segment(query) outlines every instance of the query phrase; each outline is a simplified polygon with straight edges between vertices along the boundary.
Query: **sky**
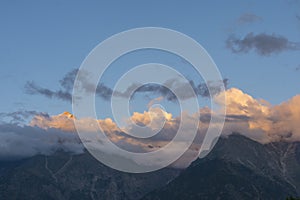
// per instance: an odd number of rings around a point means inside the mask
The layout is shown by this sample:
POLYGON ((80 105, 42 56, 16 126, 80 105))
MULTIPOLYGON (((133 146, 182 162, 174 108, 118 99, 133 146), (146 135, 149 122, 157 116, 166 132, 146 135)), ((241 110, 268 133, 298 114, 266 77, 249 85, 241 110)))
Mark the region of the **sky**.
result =
MULTIPOLYGON (((224 80, 229 101, 225 104, 228 108, 228 119, 225 132, 242 131, 261 142, 271 141, 261 133, 275 133, 275 138, 288 137, 299 141, 299 129, 296 122, 299 118, 298 109, 300 77, 300 0, 260 1, 228 1, 221 3, 217 1, 70 1, 16 1, 2 0, 0 4, 0 87, 1 94, 0 105, 0 116, 2 120, 13 119, 10 125, 0 125, 0 133, 12 132, 18 136, 23 132, 32 132, 32 128, 36 126, 41 129, 38 133, 43 132, 58 134, 62 131, 65 138, 65 131, 75 130, 69 123, 69 114, 59 115, 65 111, 73 112, 70 97, 74 76, 88 54, 101 42, 113 35, 133 28, 150 27, 162 27, 182 32, 195 40, 203 46, 216 64, 224 80), (23 129, 12 124, 21 122, 25 125, 23 129), (281 132, 272 129, 273 123, 281 132), (283 125, 291 129, 279 129, 283 125), (48 132, 47 128, 58 128, 48 132), (233 122, 240 120, 237 127, 233 122), (256 120, 261 120, 262 124, 257 124, 256 120), (298 133, 292 137, 289 133, 298 133), (24 122, 17 117, 25 118, 24 122)), ((96 101, 96 107, 100 122, 118 132, 121 130, 111 120, 110 103, 107 99, 110 91, 124 72, 139 64, 154 62, 170 65, 180 72, 200 88, 197 92, 200 107, 209 104, 209 99, 203 89, 203 79, 195 71, 191 65, 176 55, 156 50, 142 50, 122 56, 110 66, 100 82, 103 84, 99 91, 96 101)), ((161 115, 157 115, 158 119, 165 118, 170 130, 177 126, 177 115, 181 112, 171 94, 159 87, 153 87, 151 92, 140 90, 130 102, 130 111, 135 122, 145 124, 152 112, 148 112, 149 103, 161 103, 165 108, 161 115)), ((135 147, 141 144, 126 138, 126 141, 135 147)), ((208 111, 203 109, 199 112, 205 115, 208 111)), ((29 155, 34 154, 35 150, 29 150, 29 155)), ((220 99, 223 94, 214 94, 220 99)), ((73 148, 71 141, 67 148, 73 148)), ((168 133, 169 129, 162 132, 168 133)))
MULTIPOLYGON (((181 32, 193 38, 207 50, 217 65, 223 77, 229 79, 229 86, 239 88, 257 98, 262 98, 274 104, 278 104, 299 93, 299 80, 300 69, 299 50, 284 49, 270 54, 262 55, 251 48, 248 52, 233 53, 226 43, 229 37, 233 36, 242 40, 249 33, 281 36, 294 43, 300 42, 299 1, 279 1, 271 3, 256 1, 229 1, 222 5, 216 1, 162 1, 132 1, 128 2, 120 1, 49 1, 45 2, 33 1, 20 2, 10 1, 1 1, 0 14, 1 25, 0 40, 0 66, 1 82, 0 86, 2 93, 0 108, 2 112, 10 112, 18 110, 36 110, 53 114, 59 113, 63 110, 72 111, 68 103, 35 95, 31 96, 24 92, 24 86, 27 81, 32 81, 46 88, 56 90, 59 86, 59 81, 68 72, 79 67, 86 56, 97 44, 114 34, 133 28, 152 26, 170 28, 181 32)), ((178 60, 166 59, 161 62, 181 64, 178 60)), ((119 67, 115 67, 110 76, 117 76, 119 67)), ((134 60, 148 62, 147 58, 143 60, 138 54, 134 60)), ((187 67, 182 65, 181 68, 187 67)))

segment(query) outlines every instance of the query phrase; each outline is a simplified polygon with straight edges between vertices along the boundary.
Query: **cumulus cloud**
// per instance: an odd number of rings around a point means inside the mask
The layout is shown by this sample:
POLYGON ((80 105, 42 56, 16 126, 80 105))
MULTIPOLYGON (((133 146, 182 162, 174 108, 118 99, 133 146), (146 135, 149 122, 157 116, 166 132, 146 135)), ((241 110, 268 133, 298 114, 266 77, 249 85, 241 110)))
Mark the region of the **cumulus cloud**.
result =
MULTIPOLYGON (((75 153, 83 152, 83 148, 82 143, 93 143, 100 145, 104 148, 110 148, 106 139, 106 137, 112 142, 121 148, 128 151, 140 153, 151 152, 160 149, 169 143, 174 137, 180 127, 181 117, 175 116, 157 107, 150 107, 149 110, 142 113, 135 112, 128 120, 125 126, 119 127, 111 118, 101 119, 96 119, 86 118, 78 119, 70 113, 66 112, 58 115, 50 116, 46 114, 42 115, 38 114, 34 116, 29 125, 22 126, 14 124, 0 124, 0 157, 24 157, 39 154, 43 154, 48 155, 55 151, 60 149, 75 153), (136 124, 144 129, 145 133, 153 131, 157 131, 157 135, 147 138, 135 138, 126 133, 137 130, 136 124), (76 128, 85 134, 83 136, 80 141, 76 132, 76 128), (96 134, 99 126, 105 135, 96 134), (93 141, 89 138, 90 134, 94 137, 93 141)), ((225 136, 237 132, 262 143, 278 141, 300 141, 300 130, 299 126, 300 114, 300 95, 295 96, 289 100, 278 105, 272 105, 266 101, 261 99, 256 99, 250 95, 236 88, 232 88, 220 93, 216 94, 214 98, 216 103, 222 104, 221 100, 225 95, 226 100, 225 104, 227 112, 224 128, 222 134, 225 136)), ((174 153, 181 151, 181 147, 188 139, 191 134, 191 126, 198 122, 197 134, 193 143, 179 163, 174 164, 178 167, 185 167, 197 157, 202 142, 211 120, 211 116, 216 115, 209 107, 204 107, 199 110, 194 112, 200 112, 200 119, 198 114, 193 115, 182 112, 182 116, 186 123, 181 127, 184 132, 183 136, 179 138, 177 142, 178 146, 171 151, 174 153)))
POLYGON ((252 50, 255 50, 259 55, 266 56, 276 53, 279 53, 285 51, 294 50, 300 50, 300 43, 298 42, 293 42, 282 36, 271 34, 271 35, 263 33, 255 35, 254 33, 249 33, 243 38, 238 38, 234 35, 229 36, 227 40, 226 39, 226 44, 227 48, 231 50, 234 53, 247 53, 252 50))
POLYGON ((263 20, 262 17, 256 15, 251 13, 246 13, 242 14, 238 19, 237 22, 240 24, 246 24, 256 22, 262 21, 263 20))
MULTIPOLYGON (((31 121, 29 125, 33 127, 41 128, 45 130, 52 129, 58 129, 64 132, 75 133, 77 130, 82 132, 91 133, 95 133, 100 130, 104 132, 109 139, 113 142, 117 144, 121 141, 124 145, 124 141, 128 145, 134 145, 140 148, 149 147, 151 140, 147 141, 143 140, 142 142, 127 135, 124 131, 130 131, 132 124, 128 123, 128 126, 124 127, 118 127, 116 123, 112 119, 108 118, 104 119, 94 119, 90 118, 76 119, 72 114, 68 112, 63 113, 58 115, 50 116, 44 116, 38 115, 34 117, 31 121), (75 119, 77 124, 76 128, 74 123, 75 119)), ((157 115, 152 115, 154 114, 149 112, 139 113, 135 112, 129 120, 140 125, 145 126, 154 118, 164 120, 165 118, 164 116, 171 120, 171 114, 165 113, 162 117, 159 113, 158 110, 151 112, 157 112, 157 115)), ((148 149, 140 149, 139 151, 143 150, 143 151, 148 149)))
MULTIPOLYGON (((71 134, 76 133, 76 129, 84 133, 83 137, 84 141, 82 142, 92 143, 97 145, 101 145, 101 148, 110 148, 104 135, 98 134, 98 125, 109 140, 121 148, 128 151, 142 153, 154 151, 160 149, 169 143, 170 141, 175 135, 179 127, 180 122, 180 118, 174 118, 171 114, 164 111, 159 108, 154 108, 141 114, 136 112, 128 120, 133 123, 129 123, 124 127, 118 127, 116 123, 111 120, 110 118, 97 120, 89 118, 77 119, 71 114, 67 112, 58 115, 46 117, 46 116, 35 116, 30 123, 30 126, 44 129, 46 131, 55 129, 71 134), (126 133, 135 131, 135 127, 132 125, 134 124, 147 128, 143 130, 146 133, 153 130, 157 132, 157 135, 149 138, 136 138, 129 135, 126 133), (85 138, 85 134, 93 134, 92 139, 89 137, 85 138), (162 128, 160 122, 164 122, 162 128), (76 128, 75 127, 74 120, 76 120, 76 128)), ((199 149, 199 142, 192 145, 185 154, 184 158, 182 158, 173 165, 175 167, 185 167, 197 157, 199 149)), ((181 146, 188 140, 187 137, 181 137, 176 143, 178 148, 172 150, 171 154, 176 154, 177 151, 181 152, 181 146)), ((189 130, 191 124, 187 123, 183 128, 185 136, 189 136, 189 130)), ((185 119, 192 118, 192 116, 185 115, 185 119)), ((161 162, 159 158, 157 158, 157 163, 161 162)), ((165 155, 169 157, 173 155, 165 155)), ((116 156, 119 153, 115 152, 116 156)), ((145 156, 145 161, 147 160, 145 156)), ((196 121, 194 117, 194 121, 196 121)))
POLYGON ((300 95, 295 96, 289 100, 278 105, 274 106, 264 100, 258 100, 236 88, 231 88, 225 92, 216 96, 216 102, 222 95, 226 95, 226 104, 227 120, 222 134, 230 134, 233 132, 238 132, 263 143, 285 140, 286 141, 300 141, 300 129, 298 125, 300 118, 300 95))
POLYGON ((59 129, 63 131, 70 132, 75 132, 74 122, 73 121, 75 118, 72 114, 68 112, 64 112, 64 113, 55 116, 43 115, 38 115, 34 116, 30 123, 31 126, 34 126, 45 129, 54 128, 59 129))

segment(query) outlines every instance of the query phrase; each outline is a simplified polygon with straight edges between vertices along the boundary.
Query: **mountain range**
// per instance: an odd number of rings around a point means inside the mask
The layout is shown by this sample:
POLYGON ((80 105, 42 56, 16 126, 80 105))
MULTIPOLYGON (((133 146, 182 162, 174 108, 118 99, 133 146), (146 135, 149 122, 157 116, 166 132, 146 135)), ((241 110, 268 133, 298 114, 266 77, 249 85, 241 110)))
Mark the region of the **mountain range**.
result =
POLYGON ((87 200, 104 199, 129 199, 158 199, 162 200, 167 199, 252 199, 285 199, 290 196, 300 196, 300 142, 276 142, 265 144, 261 144, 237 133, 235 133, 227 137, 221 137, 211 152, 204 158, 195 160, 188 168, 184 169, 165 168, 155 172, 140 174, 133 174, 116 171, 98 162, 87 152, 76 155, 61 151, 51 155, 38 155, 21 160, 0 161, 0 199, 10 200, 14 199, 31 200, 44 199, 49 200, 56 199, 60 200, 75 199, 87 200))

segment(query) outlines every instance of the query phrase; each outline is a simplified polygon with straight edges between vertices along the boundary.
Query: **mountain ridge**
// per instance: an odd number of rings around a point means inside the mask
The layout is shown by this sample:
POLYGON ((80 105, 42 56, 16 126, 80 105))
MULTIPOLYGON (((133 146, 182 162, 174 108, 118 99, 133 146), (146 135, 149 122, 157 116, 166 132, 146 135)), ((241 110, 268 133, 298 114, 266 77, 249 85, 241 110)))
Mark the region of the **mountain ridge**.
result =
POLYGON ((233 134, 225 138, 224 137, 219 140, 212 151, 205 158, 196 160, 177 177, 165 186, 149 193, 142 199, 157 199, 161 200, 168 199, 258 199, 284 199, 289 196, 299 196, 300 192, 299 182, 300 184, 300 164, 299 159, 300 153, 300 146, 299 142, 279 142, 267 144, 261 144, 246 137, 239 134, 233 134), (289 154, 285 153, 288 148, 289 154))
POLYGON ((277 142, 266 144, 259 143, 239 134, 233 134, 229 136, 220 138, 213 149, 206 157, 197 159, 186 169, 178 169, 166 168, 155 172, 142 174, 132 174, 116 171, 100 163, 88 153, 78 154, 72 154, 61 151, 49 156, 39 155, 22 160, 0 162, 0 198, 9 200, 16 199, 57 199, 61 200, 74 199, 88 200, 101 199, 161 199, 230 199, 284 199, 289 196, 300 196, 300 142, 277 142))

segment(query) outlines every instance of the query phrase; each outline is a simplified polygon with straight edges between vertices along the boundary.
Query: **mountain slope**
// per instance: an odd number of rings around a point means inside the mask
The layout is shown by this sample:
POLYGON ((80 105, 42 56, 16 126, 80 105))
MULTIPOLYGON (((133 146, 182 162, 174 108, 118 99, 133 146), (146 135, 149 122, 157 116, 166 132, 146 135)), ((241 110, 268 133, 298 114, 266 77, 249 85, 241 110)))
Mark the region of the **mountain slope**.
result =
POLYGON ((123 173, 112 169, 100 163, 87 153, 75 155, 63 152, 58 152, 50 156, 37 156, 19 161, 0 161, 0 199, 10 200, 15 199, 29 200, 42 199, 48 200, 56 199, 60 200, 75 199, 85 200, 104 199, 162 199, 237 199, 241 200, 264 199, 284 199, 288 196, 300 196, 300 144, 283 142, 272 143, 263 145, 238 134, 234 134, 226 138, 220 138, 212 152, 205 158, 196 160, 186 169, 179 174, 180 170, 167 168, 152 173, 138 174, 123 173))
POLYGON ((87 153, 79 155, 72 155, 63 152, 59 152, 51 156, 37 156, 21 161, 15 162, 2 162, 2 176, 0 173, 0 199, 11 200, 11 199, 34 200, 51 200, 63 200, 70 199, 74 200, 113 199, 138 199, 147 193, 162 186, 172 179, 178 174, 178 170, 168 168, 151 173, 143 174, 132 174, 120 172, 112 169, 100 163, 87 153))
POLYGON ((221 138, 218 142, 213 150, 208 156, 203 159, 199 159, 195 161, 184 171, 176 178, 167 185, 145 196, 143 199, 236 199, 284 199, 288 196, 296 196, 300 192, 298 187, 300 179, 299 176, 300 171, 299 158, 299 149, 300 145, 297 143, 275 143, 264 145, 251 140, 243 136, 234 134, 226 138, 221 138), (288 148, 290 152, 286 153, 288 148))

